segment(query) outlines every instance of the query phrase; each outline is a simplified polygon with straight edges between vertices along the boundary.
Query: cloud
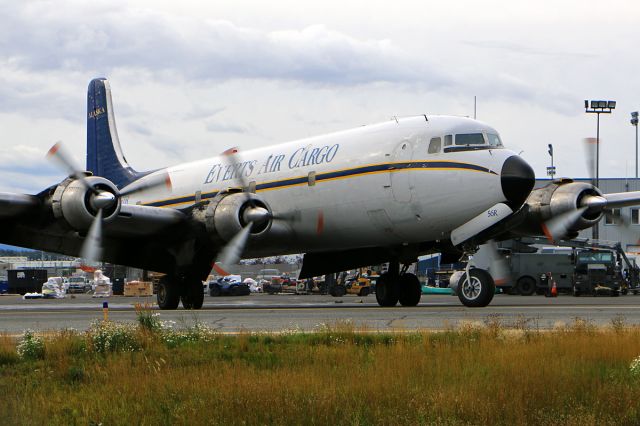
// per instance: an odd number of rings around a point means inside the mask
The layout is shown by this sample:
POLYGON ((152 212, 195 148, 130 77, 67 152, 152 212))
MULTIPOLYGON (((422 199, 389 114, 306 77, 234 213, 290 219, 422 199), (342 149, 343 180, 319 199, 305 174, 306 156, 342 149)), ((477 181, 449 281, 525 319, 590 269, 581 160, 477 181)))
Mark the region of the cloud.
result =
POLYGON ((69 69, 110 73, 121 67, 138 67, 157 73, 201 80, 248 79, 291 80, 313 84, 338 85, 365 84, 382 81, 394 82, 417 81, 443 84, 447 79, 423 60, 417 61, 386 40, 361 40, 319 25, 313 25, 300 30, 266 31, 238 26, 225 20, 208 20, 174 16, 149 10, 124 8, 116 3, 111 7, 103 6, 94 11, 75 2, 72 7, 55 7, 49 2, 4 5, 5 24, 0 31, 0 51, 21 68, 38 71, 69 69))

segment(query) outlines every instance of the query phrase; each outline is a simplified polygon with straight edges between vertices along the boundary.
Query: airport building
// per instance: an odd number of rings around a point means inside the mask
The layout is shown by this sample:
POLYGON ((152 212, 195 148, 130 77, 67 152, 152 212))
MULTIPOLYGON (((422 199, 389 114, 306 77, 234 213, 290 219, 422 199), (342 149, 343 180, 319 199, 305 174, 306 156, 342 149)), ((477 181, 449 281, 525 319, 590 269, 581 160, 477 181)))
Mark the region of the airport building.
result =
MULTIPOLYGON (((611 215, 604 217, 599 223, 599 239, 609 241, 620 242, 626 253, 640 253, 640 205, 613 210, 611 215)), ((613 193, 635 191, 640 191, 640 179, 632 178, 601 178, 599 180, 599 188, 604 193, 613 193)), ((591 228, 580 231, 579 238, 592 238, 593 232, 591 228)), ((536 189, 550 183, 550 179, 536 179, 536 189)), ((574 179, 574 181, 579 182, 591 183, 591 179, 574 179)))

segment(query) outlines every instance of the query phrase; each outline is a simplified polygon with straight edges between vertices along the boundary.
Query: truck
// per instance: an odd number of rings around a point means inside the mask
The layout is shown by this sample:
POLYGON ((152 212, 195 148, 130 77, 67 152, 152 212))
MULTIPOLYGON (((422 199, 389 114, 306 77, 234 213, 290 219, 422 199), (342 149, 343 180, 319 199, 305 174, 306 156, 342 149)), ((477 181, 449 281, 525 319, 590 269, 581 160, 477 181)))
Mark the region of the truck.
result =
POLYGON ((622 292, 626 293, 627 285, 623 277, 621 269, 616 259, 615 251, 606 249, 581 249, 576 252, 575 259, 575 265, 573 277, 573 296, 579 296, 584 294, 597 295, 603 292, 610 294, 612 296, 617 296, 622 292))
MULTIPOLYGON (((558 291, 570 294, 575 294, 574 288, 577 282, 578 290, 577 295, 584 294, 593 294, 593 289, 599 286, 592 286, 588 282, 598 282, 600 287, 607 287, 612 286, 617 290, 610 290, 616 295, 620 293, 625 294, 629 288, 635 292, 640 290, 640 276, 639 269, 635 262, 630 260, 622 249, 620 243, 600 240, 582 239, 557 241, 558 247, 544 247, 536 251, 531 246, 529 252, 518 252, 503 248, 499 249, 505 257, 509 266, 511 278, 502 288, 507 294, 519 294, 523 295, 544 294, 548 290, 547 283, 539 278, 544 274, 550 273, 554 280, 558 291), (596 250, 609 260, 604 263, 605 269, 600 266, 591 266, 591 273, 578 273, 584 269, 585 258, 596 250), (580 258, 580 252, 586 253, 580 258), (591 276, 587 282, 585 276, 591 276)), ((548 244, 547 239, 536 237, 528 237, 517 240, 515 246, 529 246, 533 244, 548 244)), ((592 265, 603 265, 603 263, 593 262, 592 265)))

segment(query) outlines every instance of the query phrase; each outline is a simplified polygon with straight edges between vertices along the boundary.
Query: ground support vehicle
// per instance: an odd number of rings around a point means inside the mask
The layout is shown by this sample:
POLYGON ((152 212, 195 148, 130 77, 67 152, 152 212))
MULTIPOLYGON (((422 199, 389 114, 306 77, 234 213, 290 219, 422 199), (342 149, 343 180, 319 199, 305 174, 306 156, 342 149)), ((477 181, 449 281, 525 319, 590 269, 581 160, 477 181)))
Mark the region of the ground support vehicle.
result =
POLYGON ((617 264, 614 252, 610 250, 585 249, 577 251, 575 258, 575 270, 573 278, 573 296, 588 295, 608 294, 612 296, 618 296, 626 284, 623 278, 620 268, 617 264))
POLYGON ((355 274, 351 274, 344 272, 340 274, 336 283, 329 291, 332 296, 336 297, 340 297, 346 294, 352 294, 364 297, 372 293, 372 279, 377 278, 377 276, 372 275, 370 271, 360 268, 355 274))
POLYGON ((233 277, 223 277, 215 281, 210 281, 208 286, 209 290, 209 295, 213 297, 224 296, 224 295, 233 296, 249 295, 251 293, 249 285, 233 277))
MULTIPOLYGON (((539 252, 535 252, 536 249, 528 246, 534 244, 543 245, 548 243, 547 239, 539 237, 526 237, 515 240, 517 246, 530 248, 533 252, 518 252, 506 250, 506 257, 510 268, 511 280, 501 288, 509 294, 531 295, 535 293, 544 294, 548 289, 547 284, 539 278, 544 274, 551 273, 555 280, 558 292, 573 294, 576 271, 576 256, 582 250, 588 250, 592 249, 610 253, 617 272, 615 278, 611 267, 608 273, 609 277, 604 281, 600 279, 603 284, 619 282, 619 293, 626 294, 628 288, 640 291, 640 283, 638 266, 628 258, 622 248, 620 243, 600 240, 594 240, 581 238, 557 241, 557 248, 544 248, 539 252), (625 271, 624 276, 621 269, 625 271)), ((579 289, 577 294, 591 294, 592 290, 583 290, 579 289)), ((596 268, 592 268, 591 274, 596 278, 598 273, 596 268)), ((581 280, 579 286, 583 285, 581 280)))
POLYGON ((276 269, 261 269, 256 277, 256 281, 262 285, 263 292, 271 294, 281 293, 283 289, 282 284, 282 280, 280 271, 276 269))

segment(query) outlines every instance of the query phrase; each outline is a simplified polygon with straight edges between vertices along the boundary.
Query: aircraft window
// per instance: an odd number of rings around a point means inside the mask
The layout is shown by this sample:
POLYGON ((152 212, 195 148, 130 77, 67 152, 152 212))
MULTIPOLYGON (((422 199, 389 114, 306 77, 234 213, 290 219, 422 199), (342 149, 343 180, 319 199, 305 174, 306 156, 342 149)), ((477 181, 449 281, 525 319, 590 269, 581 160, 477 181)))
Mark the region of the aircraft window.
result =
POLYGON ((468 134, 455 134, 455 145, 485 145, 484 137, 482 133, 472 133, 468 134))
POLYGON ((436 153, 440 152, 441 146, 441 139, 440 137, 436 137, 431 139, 428 149, 428 153, 436 153))
POLYGON ((312 171, 308 173, 308 186, 314 186, 316 183, 316 172, 314 171, 312 171))
POLYGON ((453 136, 451 135, 445 135, 444 140, 444 146, 449 146, 453 144, 453 136))
POLYGON ((499 136, 496 134, 489 134, 491 133, 487 134, 489 143, 489 145, 494 146, 502 146, 502 143, 499 136))

